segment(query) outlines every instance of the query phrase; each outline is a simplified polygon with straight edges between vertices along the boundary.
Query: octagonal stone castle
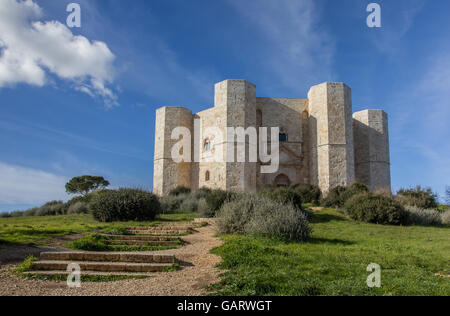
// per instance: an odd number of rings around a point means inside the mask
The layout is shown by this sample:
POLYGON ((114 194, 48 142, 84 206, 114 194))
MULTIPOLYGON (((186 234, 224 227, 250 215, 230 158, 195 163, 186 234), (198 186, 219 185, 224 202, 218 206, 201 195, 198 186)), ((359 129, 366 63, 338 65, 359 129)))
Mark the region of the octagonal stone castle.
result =
POLYGON ((318 185, 325 194, 334 187, 339 185, 346 186, 357 182, 365 184, 373 191, 391 189, 388 119, 387 114, 381 110, 365 110, 353 114, 351 89, 343 83, 326 82, 312 87, 308 94, 308 98, 256 98, 256 86, 246 80, 226 80, 215 85, 215 103, 213 108, 194 114, 188 109, 181 107, 164 107, 157 110, 156 117, 154 171, 154 192, 159 195, 165 195, 179 185, 195 189, 206 187, 237 191, 254 191, 266 185, 285 186, 296 183, 307 183, 318 185), (262 162, 211 162, 206 157, 219 146, 226 156, 229 142, 236 142, 225 137, 221 143, 215 143, 205 131, 211 127, 219 128, 226 135, 226 127, 241 127, 245 128, 252 127, 280 127, 279 168, 275 173, 261 173, 262 162), (171 156, 172 148, 180 140, 172 138, 172 130, 177 127, 187 128, 192 134, 191 142, 201 144, 198 149, 191 151, 191 162, 175 163, 171 156), (200 126, 199 131, 195 131, 195 126, 200 126))

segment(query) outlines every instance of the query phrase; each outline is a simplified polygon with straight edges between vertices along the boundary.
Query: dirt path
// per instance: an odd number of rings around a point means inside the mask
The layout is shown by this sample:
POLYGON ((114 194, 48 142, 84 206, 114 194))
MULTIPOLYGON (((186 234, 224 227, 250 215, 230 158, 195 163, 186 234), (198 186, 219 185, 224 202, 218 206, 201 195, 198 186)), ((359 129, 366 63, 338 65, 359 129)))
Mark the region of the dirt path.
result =
POLYGON ((174 254, 181 262, 181 269, 175 272, 165 273, 155 273, 153 277, 140 280, 127 280, 115 282, 85 283, 78 289, 69 289, 64 282, 55 282, 35 280, 29 280, 13 275, 9 270, 12 266, 5 266, 0 269, 0 296, 10 295, 69 296, 94 296, 139 296, 143 295, 152 296, 194 296, 207 294, 205 287, 217 282, 219 272, 216 266, 222 259, 218 256, 210 254, 210 250, 221 245, 221 240, 215 237, 215 229, 211 226, 196 229, 197 233, 183 237, 188 244, 180 249, 161 251, 156 253, 167 253, 174 254))

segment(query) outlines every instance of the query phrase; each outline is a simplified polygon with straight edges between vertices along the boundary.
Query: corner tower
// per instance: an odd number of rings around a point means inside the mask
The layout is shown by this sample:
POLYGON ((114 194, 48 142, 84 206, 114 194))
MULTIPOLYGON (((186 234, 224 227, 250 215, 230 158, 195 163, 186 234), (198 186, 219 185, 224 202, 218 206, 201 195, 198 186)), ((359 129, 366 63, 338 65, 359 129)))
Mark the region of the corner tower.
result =
POLYGON ((164 107, 156 111, 155 145, 154 162, 154 193, 161 196, 166 195, 173 189, 179 185, 187 187, 191 187, 191 162, 186 162, 176 163, 172 160, 171 153, 173 146, 180 140, 171 140, 172 130, 177 127, 183 127, 188 128, 192 136, 193 130, 193 116, 190 110, 180 107, 164 107))
POLYGON ((364 110, 353 115, 355 150, 355 158, 356 180, 361 183, 365 184, 369 187, 371 191, 384 190, 391 190, 390 159, 388 121, 388 116, 383 110, 364 110))
MULTIPOLYGON (((256 86, 248 81, 242 80, 226 80, 215 85, 215 107, 222 107, 226 108, 226 127, 241 127, 245 129, 249 127, 256 127, 256 86)), ((256 146, 256 144, 250 144, 247 137, 243 143, 238 140, 229 138, 229 135, 225 135, 225 148, 227 155, 232 154, 228 151, 234 150, 234 162, 226 162, 226 189, 237 191, 256 191, 257 182, 257 162, 249 162, 249 158, 247 154, 245 162, 237 162, 236 156, 237 148, 235 147, 244 145, 248 154, 249 145, 256 146)))
POLYGON ((353 136, 352 107, 352 102, 351 89, 343 83, 338 83, 326 82, 311 88, 308 94, 309 106, 310 166, 311 183, 319 186, 324 193, 328 192, 333 188, 340 185, 345 186, 353 184, 355 180, 354 151, 353 136))

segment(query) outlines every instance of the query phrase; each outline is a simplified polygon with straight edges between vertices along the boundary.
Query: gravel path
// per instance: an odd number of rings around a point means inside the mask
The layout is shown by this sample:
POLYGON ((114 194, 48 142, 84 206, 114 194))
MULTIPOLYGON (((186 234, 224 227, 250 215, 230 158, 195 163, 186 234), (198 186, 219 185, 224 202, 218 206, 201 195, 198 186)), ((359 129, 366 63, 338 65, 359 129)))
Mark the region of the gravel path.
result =
POLYGON ((221 245, 221 240, 215 237, 215 230, 211 225, 203 228, 198 228, 196 233, 183 237, 188 244, 180 249, 161 251, 156 253, 173 254, 181 261, 181 269, 175 272, 165 273, 155 273, 153 277, 140 280, 128 280, 113 282, 83 283, 79 289, 69 289, 65 282, 55 282, 35 280, 29 280, 13 275, 9 270, 13 265, 3 266, 0 270, 0 296, 22 295, 27 296, 131 296, 195 296, 208 294, 205 287, 219 281, 219 271, 215 266, 222 261, 220 257, 209 253, 210 250, 221 245))

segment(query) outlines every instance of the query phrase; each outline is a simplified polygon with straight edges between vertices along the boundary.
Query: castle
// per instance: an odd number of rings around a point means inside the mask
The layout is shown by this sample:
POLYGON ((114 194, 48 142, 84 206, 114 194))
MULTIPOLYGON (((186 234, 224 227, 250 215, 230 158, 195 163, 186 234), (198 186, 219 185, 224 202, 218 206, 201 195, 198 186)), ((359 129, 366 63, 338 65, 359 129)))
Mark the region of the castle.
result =
MULTIPOLYGON (((239 191, 254 191, 266 185, 285 186, 296 183, 307 183, 318 185, 325 193, 339 185, 346 186, 357 182, 365 184, 373 191, 391 189, 388 119, 387 114, 380 110, 365 110, 353 114, 351 89, 343 83, 326 82, 312 87, 309 91, 308 98, 299 99, 287 98, 256 98, 256 86, 246 80, 226 80, 215 85, 215 103, 213 108, 194 114, 190 110, 180 107, 164 107, 156 110, 154 170, 154 192, 159 195, 166 195, 174 188, 180 185, 194 189, 205 187, 239 191), (229 149, 240 145, 228 136, 218 142, 207 131, 210 127, 222 130, 225 136, 227 127, 279 127, 279 166, 275 173, 262 173, 261 168, 265 163, 259 160, 242 162, 214 161, 207 159, 210 154, 219 148, 226 156, 229 149), (201 144, 190 151, 184 148, 179 152, 199 158, 176 163, 172 158, 172 151, 179 139, 173 139, 172 131, 179 126, 193 134, 189 144, 201 144)), ((245 137, 244 145, 250 146, 249 142, 245 137)))

